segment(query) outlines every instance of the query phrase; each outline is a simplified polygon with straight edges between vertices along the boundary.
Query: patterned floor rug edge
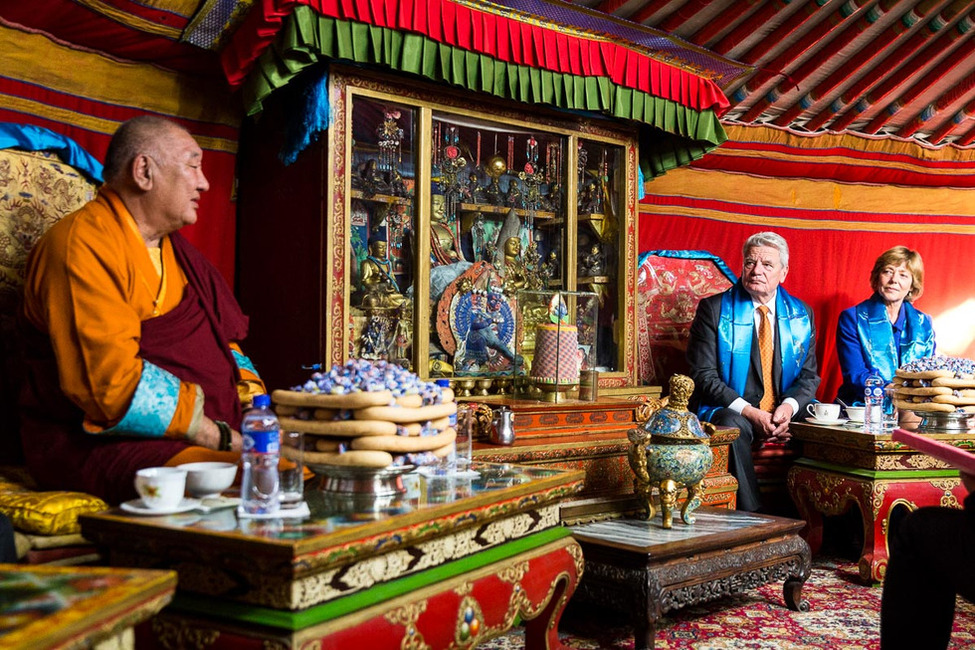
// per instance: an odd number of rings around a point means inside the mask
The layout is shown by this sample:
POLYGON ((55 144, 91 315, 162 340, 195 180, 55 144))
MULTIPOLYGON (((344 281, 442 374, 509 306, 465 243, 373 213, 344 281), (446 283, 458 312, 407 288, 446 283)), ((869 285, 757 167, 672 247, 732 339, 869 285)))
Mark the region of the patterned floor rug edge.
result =
MULTIPOLYGON (((658 629, 655 647, 659 650, 819 650, 830 647, 848 650, 879 650, 879 617, 881 588, 859 584, 856 564, 842 558, 818 557, 813 561, 812 573, 803 590, 803 597, 811 603, 809 612, 795 612, 785 608, 781 584, 770 584, 706 604, 684 608, 665 617, 658 629)), ((632 630, 622 616, 614 612, 577 608, 570 602, 559 628, 560 640, 565 648, 576 650, 631 650, 635 647, 632 630)), ((950 650, 975 647, 975 606, 959 598, 950 650)), ((523 628, 517 627, 506 635, 481 643, 477 650, 510 650, 524 647, 523 628)))

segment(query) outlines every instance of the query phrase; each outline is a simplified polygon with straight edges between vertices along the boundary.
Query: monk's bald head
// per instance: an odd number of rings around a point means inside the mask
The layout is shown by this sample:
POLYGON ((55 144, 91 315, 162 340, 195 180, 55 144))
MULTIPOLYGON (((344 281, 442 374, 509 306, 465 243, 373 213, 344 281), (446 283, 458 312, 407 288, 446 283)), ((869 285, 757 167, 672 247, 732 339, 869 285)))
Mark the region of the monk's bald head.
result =
POLYGON ((163 142, 173 131, 188 132, 183 127, 169 120, 155 116, 146 115, 131 119, 123 123, 115 133, 110 142, 106 156, 103 174, 105 181, 113 185, 124 183, 131 170, 132 163, 139 154, 147 154, 157 159, 165 159, 166 152, 163 142))

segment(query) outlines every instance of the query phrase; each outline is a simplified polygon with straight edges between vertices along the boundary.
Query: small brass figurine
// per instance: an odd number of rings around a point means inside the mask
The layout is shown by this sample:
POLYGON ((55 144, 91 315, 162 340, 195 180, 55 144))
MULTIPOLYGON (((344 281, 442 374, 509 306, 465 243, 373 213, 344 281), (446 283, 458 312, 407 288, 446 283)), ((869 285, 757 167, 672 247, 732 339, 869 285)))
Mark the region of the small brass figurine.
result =
POLYGON ((681 510, 681 517, 686 524, 695 522, 692 513, 701 503, 702 481, 714 458, 708 440, 715 428, 709 423, 701 424, 696 416, 687 409, 688 401, 693 391, 694 381, 683 375, 673 375, 670 380, 669 404, 655 411, 643 426, 628 431, 630 446, 628 451, 629 463, 635 475, 635 492, 645 509, 647 519, 654 518, 653 487, 659 488, 660 507, 664 529, 672 529, 672 512, 677 506, 678 491, 683 487, 687 489, 687 495, 681 510))

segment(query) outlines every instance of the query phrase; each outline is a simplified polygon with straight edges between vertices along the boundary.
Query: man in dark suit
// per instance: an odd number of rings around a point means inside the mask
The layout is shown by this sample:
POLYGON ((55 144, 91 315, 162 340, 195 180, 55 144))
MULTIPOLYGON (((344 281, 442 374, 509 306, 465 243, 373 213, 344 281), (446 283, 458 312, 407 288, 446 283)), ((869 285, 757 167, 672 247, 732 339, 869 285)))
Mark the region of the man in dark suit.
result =
POLYGON ((751 452, 768 441, 786 441, 790 439, 789 422, 798 415, 805 413, 806 405, 813 400, 820 381, 815 354, 815 327, 812 312, 804 303, 788 294, 780 285, 786 278, 789 268, 789 252, 787 242, 776 233, 762 232, 750 237, 743 246, 744 264, 741 279, 727 291, 701 301, 690 329, 687 357, 695 384, 695 399, 700 417, 717 425, 733 426, 742 433, 730 448, 730 470, 739 482, 737 501, 740 510, 755 511, 760 507, 757 483, 751 452))

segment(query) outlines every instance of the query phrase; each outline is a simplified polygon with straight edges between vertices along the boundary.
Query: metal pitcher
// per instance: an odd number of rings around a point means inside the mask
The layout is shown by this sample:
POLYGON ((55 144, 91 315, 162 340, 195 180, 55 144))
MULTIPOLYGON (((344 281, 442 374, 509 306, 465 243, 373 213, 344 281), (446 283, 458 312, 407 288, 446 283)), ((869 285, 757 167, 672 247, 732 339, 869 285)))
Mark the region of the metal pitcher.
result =
POLYGON ((494 412, 490 437, 490 442, 501 445, 510 445, 514 443, 515 437, 515 433, 513 424, 514 420, 514 413, 508 406, 499 406, 494 412))

